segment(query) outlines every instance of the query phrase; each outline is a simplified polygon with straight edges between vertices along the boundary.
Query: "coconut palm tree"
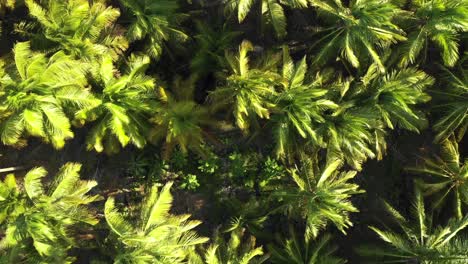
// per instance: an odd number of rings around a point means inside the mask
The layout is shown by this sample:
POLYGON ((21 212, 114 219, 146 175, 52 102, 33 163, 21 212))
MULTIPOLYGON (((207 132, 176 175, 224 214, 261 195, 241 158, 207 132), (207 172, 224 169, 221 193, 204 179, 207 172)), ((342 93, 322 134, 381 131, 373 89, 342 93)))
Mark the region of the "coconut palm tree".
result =
POLYGON ((434 226, 431 217, 427 216, 422 195, 416 188, 415 195, 415 199, 413 205, 413 220, 406 218, 390 205, 385 202, 385 207, 392 218, 403 232, 399 232, 391 230, 384 230, 371 226, 370 228, 388 245, 384 246, 364 246, 358 249, 360 254, 371 257, 379 263, 411 263, 434 264, 459 264, 468 262, 468 253, 466 249, 466 242, 461 242, 459 232, 468 226, 468 215, 461 219, 451 218, 445 226, 434 226))
POLYGON ((280 91, 273 100, 274 107, 272 111, 273 114, 270 122, 273 124, 273 131, 276 142, 276 152, 278 157, 291 157, 308 141, 312 141, 317 145, 319 141, 315 125, 324 122, 323 112, 327 110, 337 108, 336 104, 326 98, 327 90, 323 88, 320 75, 317 75, 315 79, 311 81, 306 81, 307 66, 305 57, 295 65, 291 59, 286 48, 283 49, 283 66, 282 73, 284 81, 280 91))
POLYGON ((338 159, 343 161, 354 169, 359 171, 362 170, 362 164, 369 158, 376 158, 381 159, 386 150, 385 131, 384 126, 377 113, 372 111, 368 108, 358 108, 359 103, 356 101, 338 103, 339 107, 335 109, 332 114, 324 116, 325 122, 318 124, 317 132, 324 143, 327 153, 327 159, 331 160, 338 159))
POLYGON ((322 83, 325 83, 328 90, 327 97, 338 105, 331 111, 326 112, 323 116, 324 121, 317 124, 317 133, 321 142, 323 142, 322 147, 327 149, 327 159, 331 160, 338 159, 342 160, 356 170, 361 170, 363 162, 370 158, 377 158, 381 159, 386 149, 385 132, 384 126, 377 112, 371 109, 360 100, 360 98, 368 99, 368 96, 360 97, 360 90, 354 88, 359 87, 356 82, 349 78, 345 79, 340 76, 331 75, 324 71, 322 83), (329 81, 334 78, 338 80, 329 81))
POLYGON ((62 50, 78 59, 84 59, 91 61, 105 54, 111 54, 115 60, 127 47, 128 45, 124 37, 115 33, 115 22, 120 15, 119 10, 105 5, 105 1, 69 0, 53 0, 45 1, 25 0, 30 15, 35 19, 36 23, 30 24, 24 23, 19 25, 18 31, 31 39, 33 47, 48 51, 54 52, 58 50, 62 50))
POLYGON ((434 78, 428 75, 424 72, 415 68, 404 68, 391 71, 384 75, 380 74, 377 69, 378 65, 373 64, 368 70, 366 74, 357 85, 356 89, 361 93, 363 103, 372 107, 372 111, 376 111, 380 116, 382 121, 388 128, 393 129, 397 127, 411 131, 418 132, 427 126, 427 121, 422 111, 417 109, 417 105, 427 102, 432 98, 424 91, 434 83, 434 78))
POLYGON ((434 79, 422 71, 412 68, 405 68, 392 71, 386 74, 380 73, 378 64, 372 64, 366 73, 358 80, 350 80, 338 81, 331 85, 329 91, 330 99, 338 105, 330 114, 322 116, 325 121, 319 124, 317 132, 325 143, 329 156, 342 159, 356 170, 361 170, 361 164, 369 158, 376 158, 381 159, 386 149, 385 136, 387 128, 393 129, 398 128, 419 132, 427 126, 427 120, 423 112, 418 109, 418 105, 428 101, 430 97, 424 90, 433 83, 434 79))
POLYGON ((88 149, 93 149, 99 152, 115 153, 119 151, 120 146, 125 147, 130 143, 141 149, 146 143, 146 136, 149 129, 149 117, 155 107, 154 79, 144 74, 150 62, 149 56, 141 56, 131 55, 128 60, 127 66, 120 74, 114 67, 110 56, 104 56, 101 61, 98 72, 94 74, 92 84, 101 103, 92 108, 88 108, 76 113, 76 122, 83 124, 86 122, 92 122, 92 127, 88 133, 87 144, 88 149))
POLYGON ((347 261, 333 255, 338 250, 337 246, 330 244, 333 237, 329 234, 322 235, 318 238, 314 238, 309 234, 305 233, 303 238, 298 236, 292 228, 290 228, 291 237, 284 241, 281 247, 271 245, 269 248, 272 255, 272 263, 276 263, 305 264, 303 263, 312 264, 343 264, 347 261))
POLYGON ((454 66, 459 57, 458 44, 460 34, 468 30, 468 5, 466 1, 450 0, 431 0, 427 1, 415 0, 410 2, 410 9, 413 13, 406 23, 405 31, 408 32, 408 40, 403 43, 401 62, 404 65, 417 62, 420 55, 424 56, 421 62, 425 62, 430 48, 428 44, 429 41, 439 48, 444 65, 449 66, 454 66))
POLYGON ((48 58, 43 54, 31 52, 29 42, 16 43, 13 51, 14 55, 14 64, 7 61, 0 62, 0 98, 3 103, 0 107, 0 136, 3 144, 20 146, 25 145, 27 136, 39 137, 46 142, 51 143, 55 148, 59 149, 63 147, 66 140, 72 138, 73 134, 68 114, 76 111, 94 106, 97 102, 85 87, 86 83, 85 75, 85 65, 60 52, 48 58))
POLYGON ((207 23, 197 22, 197 27, 198 33, 194 37, 197 44, 197 51, 194 55, 191 61, 191 66, 192 72, 201 76, 212 73, 225 66, 225 60, 224 55, 226 50, 230 49, 236 38, 242 32, 230 31, 225 24, 219 28, 215 28, 207 23))
POLYGON ((161 87, 159 88, 160 98, 160 105, 157 109, 151 121, 155 126, 150 132, 149 138, 153 141, 158 142, 164 139, 164 157, 168 158, 176 145, 181 150, 183 154, 187 154, 189 149, 203 156, 207 153, 204 147, 204 127, 213 123, 209 118, 208 111, 204 106, 200 105, 193 101, 194 82, 197 79, 193 76, 187 80, 183 80, 177 77, 173 86, 174 95, 168 93, 161 87))
POLYGON ((356 171, 351 171, 341 172, 342 161, 338 160, 333 160, 326 164, 323 168, 319 168, 317 158, 313 161, 302 159, 303 166, 300 170, 291 169, 291 175, 296 186, 292 187, 281 187, 281 190, 273 192, 273 198, 278 198, 281 204, 280 209, 284 209, 292 215, 298 215, 306 220, 306 232, 308 236, 317 237, 320 230, 324 229, 330 222, 334 225, 342 232, 345 233, 345 229, 353 225, 349 218, 350 213, 359 211, 350 201, 351 195, 362 193, 358 185, 348 182, 356 176, 356 171))
POLYGON ((287 18, 286 18, 283 6, 284 5, 288 6, 292 8, 307 8, 309 4, 307 0, 287 0, 283 1, 273 0, 224 0, 225 4, 225 12, 230 13, 237 10, 237 14, 238 22, 242 23, 250 12, 254 8, 255 4, 261 12, 259 12, 262 20, 262 24, 267 23, 271 24, 278 38, 282 38, 286 36, 287 32, 287 18))
POLYGON ((226 59, 231 69, 232 74, 227 77, 224 85, 211 92, 209 97, 215 105, 228 105, 232 109, 236 124, 243 132, 247 131, 251 124, 257 122, 256 117, 269 119, 271 105, 267 99, 275 93, 274 86, 280 80, 280 76, 276 73, 265 68, 250 69, 248 53, 253 50, 252 44, 248 41, 243 41, 239 48, 239 55, 236 56, 230 53, 226 53, 226 59))
POLYGON ((203 237, 199 237, 192 229, 202 223, 200 221, 188 220, 191 215, 173 215, 169 213, 173 200, 170 190, 172 183, 168 183, 159 192, 157 186, 152 186, 143 201, 140 208, 131 210, 127 213, 122 213, 116 208, 115 201, 113 197, 108 198, 105 205, 105 218, 112 232, 112 241, 116 244, 117 252, 113 252, 114 263, 159 263, 163 264, 180 263, 186 263, 185 261, 194 246, 208 241, 208 239, 203 237))
POLYGON ((465 64, 461 63, 458 72, 452 71, 442 67, 444 74, 438 83, 439 89, 433 89, 431 92, 436 102, 434 108, 435 111, 441 113, 441 117, 433 126, 433 128, 437 133, 435 140, 439 142, 445 140, 453 133, 455 134, 458 141, 461 141, 468 127, 468 70, 466 70, 465 66, 468 61, 468 52, 464 60, 465 64))
POLYGON ((380 55, 383 49, 387 48, 392 44, 406 39, 402 30, 391 21, 401 11, 388 0, 370 0, 364 1, 360 0, 346 1, 348 4, 335 0, 310 0, 311 5, 317 7, 319 15, 323 18, 327 25, 321 32, 321 38, 313 45, 320 45, 318 52, 314 59, 314 63, 320 66, 332 59, 339 58, 349 63, 355 68, 365 67, 374 61, 380 71, 384 72, 385 68, 380 55))
POLYGON ((79 177, 80 164, 72 163, 67 163, 60 169, 51 185, 46 189, 41 181, 47 174, 46 170, 40 166, 29 171, 24 178, 24 184, 17 184, 17 179, 11 174, 6 177, 4 181, 0 183, 0 228, 3 234, 0 244, 0 256, 10 263, 72 263, 73 258, 67 256, 68 250, 76 245, 72 233, 80 223, 95 225, 98 221, 93 212, 87 208, 87 205, 97 200, 100 196, 87 194, 91 189, 98 184, 94 181, 82 181, 79 177))
POLYGON ((441 151, 440 155, 433 158, 425 157, 422 158, 422 163, 416 166, 407 168, 410 171, 422 175, 426 179, 418 184, 422 189, 423 193, 429 195, 435 195, 433 207, 440 209, 446 200, 451 198, 455 214, 458 219, 462 218, 464 210, 468 205, 468 159, 462 160, 458 148, 457 142, 453 139, 448 139, 441 143, 441 151))
POLYGON ((157 1, 147 0, 119 0, 122 5, 131 17, 130 25, 128 26, 127 37, 130 41, 143 40, 145 41, 145 51, 153 58, 158 58, 162 53, 166 42, 170 40, 176 40, 183 43, 189 37, 182 31, 175 26, 176 19, 175 19, 178 5, 176 0, 161 0, 157 1))

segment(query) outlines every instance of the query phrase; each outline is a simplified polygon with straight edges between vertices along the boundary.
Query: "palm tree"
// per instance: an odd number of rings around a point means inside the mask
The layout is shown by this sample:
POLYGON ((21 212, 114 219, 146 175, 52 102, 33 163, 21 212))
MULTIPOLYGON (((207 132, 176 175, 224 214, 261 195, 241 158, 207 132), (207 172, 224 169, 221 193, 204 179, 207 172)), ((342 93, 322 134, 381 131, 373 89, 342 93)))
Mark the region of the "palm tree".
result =
POLYGON ((392 71, 384 75, 381 74, 377 71, 378 65, 372 65, 366 74, 356 88, 363 96, 363 103, 372 107, 372 111, 376 111, 380 116, 383 122, 388 128, 393 129, 397 127, 416 132, 420 132, 421 129, 427 127, 427 121, 423 113, 416 108, 416 105, 427 102, 432 98, 424 91, 434 83, 434 79, 426 73, 415 68, 404 68, 392 71))
POLYGON ((115 22, 120 15, 119 10, 105 5, 104 1, 70 0, 53 0, 45 1, 25 0, 30 15, 36 20, 37 24, 20 24, 18 31, 31 39, 33 47, 37 47, 44 50, 51 51, 62 50, 78 59, 85 59, 90 61, 105 54, 111 54, 115 60, 128 46, 127 41, 121 36, 114 33, 115 22), (36 27, 40 27, 39 32, 32 30, 36 27))
POLYGON ((66 163, 59 171, 50 187, 45 189, 41 179, 45 177, 47 173, 45 169, 41 167, 35 168, 29 171, 24 178, 23 188, 17 183, 14 175, 10 174, 0 184, 0 229, 4 231, 0 244, 0 254, 13 263, 19 263, 23 261, 30 263, 40 263, 33 261, 39 260, 43 263, 71 263, 73 258, 67 257, 67 251, 75 245, 72 232, 81 223, 95 225, 98 221, 93 212, 88 209, 87 205, 97 200, 100 196, 87 194, 98 183, 94 181, 84 181, 79 179, 80 164, 72 163, 66 163))
MULTIPOLYGON (((344 79, 340 76, 330 75, 325 71, 323 75, 323 81, 328 89, 328 97, 337 104, 337 107, 323 116, 324 122, 317 124, 317 133, 327 151, 327 160, 339 159, 344 161, 354 169, 357 170, 362 170, 362 163, 369 158, 377 158, 381 159, 386 148, 385 139, 385 131, 384 126, 379 116, 376 111, 372 110, 361 102, 360 97, 360 89, 354 89, 360 87, 351 79, 344 79), (330 82, 330 79, 337 77, 337 80, 330 82)), ((367 94, 364 99, 369 97, 367 94)))
POLYGON ((273 197, 279 199, 282 204, 280 209, 284 208, 293 215, 299 215, 307 220, 306 234, 314 238, 318 236, 319 231, 323 229, 330 223, 334 224, 341 232, 345 233, 345 229, 353 225, 349 218, 349 214, 359 210, 350 202, 350 197, 355 194, 362 193, 358 185, 348 182, 356 176, 356 171, 339 172, 343 162, 339 160, 330 161, 324 168, 318 168, 317 159, 313 161, 302 159, 303 166, 300 171, 295 170, 291 170, 291 175, 296 185, 294 188, 283 188, 273 193, 273 197))
POLYGON ((239 48, 239 55, 236 56, 230 53, 226 53, 226 59, 231 69, 232 73, 226 80, 224 86, 218 87, 215 91, 211 92, 209 96, 212 102, 216 105, 230 105, 233 109, 233 114, 235 118, 236 125, 243 131, 247 131, 250 125, 256 122, 256 116, 269 119, 271 105, 268 101, 268 97, 272 96, 275 93, 274 86, 281 77, 276 73, 264 68, 254 69, 249 69, 249 60, 247 53, 253 50, 252 44, 248 41, 243 41, 239 48))
POLYGON ((192 72, 201 76, 214 72, 223 67, 225 63, 225 59, 224 57, 225 51, 229 49, 236 38, 242 32, 230 31, 225 25, 221 28, 214 28, 206 23, 198 22, 197 25, 198 34, 194 36, 194 38, 197 44, 197 51, 191 61, 191 66, 192 72))
POLYGON ((101 103, 92 108, 88 108, 81 111, 76 114, 77 123, 93 122, 93 126, 88 133, 87 144, 88 149, 95 149, 98 153, 104 150, 108 153, 115 153, 119 151, 120 146, 124 147, 130 143, 141 149, 146 143, 146 136, 149 129, 149 118, 152 111, 155 107, 154 79, 144 74, 150 62, 149 56, 137 56, 131 55, 128 61, 126 68, 121 75, 114 67, 110 56, 106 56, 102 58, 98 72, 94 74, 94 88, 100 93, 96 96, 100 99, 101 103))
POLYGON ((339 57, 348 62, 355 68, 365 67, 372 62, 377 63, 379 71, 384 72, 385 68, 381 60, 380 51, 399 41, 405 40, 404 32, 395 25, 391 20, 401 11, 388 0, 371 0, 363 1, 359 0, 349 1, 349 6, 343 5, 343 1, 331 0, 310 0, 311 5, 318 8, 319 15, 323 17, 327 22, 327 26, 322 31, 323 36, 314 45, 321 44, 318 53, 314 59, 314 63, 320 66, 332 59, 339 57))
POLYGON ((159 263, 163 264, 186 263, 184 262, 195 245, 208 241, 207 238, 199 237, 192 229, 202 223, 199 221, 187 220, 191 215, 173 215, 169 213, 173 200, 170 190, 172 183, 167 183, 159 193, 157 186, 151 187, 139 210, 129 210, 128 214, 119 212, 115 205, 115 199, 112 197, 108 198, 105 205, 105 218, 112 232, 113 237, 116 237, 117 252, 113 252, 114 263, 159 263))
POLYGON ((14 50, 14 63, 0 62, 0 98, 3 103, 0 109, 0 136, 3 144, 20 146, 25 144, 25 136, 31 136, 38 137, 51 144, 58 149, 62 148, 66 140, 73 137, 71 126, 67 113, 72 113, 78 110, 94 106, 97 102, 84 86, 86 85, 85 72, 85 65, 60 52, 48 58, 43 54, 31 52, 29 42, 23 42, 15 45, 14 50))
POLYGON ((305 144, 304 140, 311 141, 317 144, 319 140, 316 132, 315 124, 324 122, 323 112, 337 107, 335 103, 325 98, 328 91, 322 87, 321 78, 318 74, 314 81, 306 82, 305 80, 307 71, 306 56, 295 65, 291 59, 286 48, 283 49, 283 68, 282 73, 284 81, 282 86, 282 90, 277 94, 273 100, 274 107, 271 122, 273 125, 273 131, 276 142, 276 152, 278 157, 291 157, 305 144))
POLYGON ((281 247, 271 245, 269 248, 272 255, 272 263, 305 264, 303 263, 312 264, 343 264, 347 261, 333 255, 339 249, 334 245, 330 245, 332 237, 330 234, 324 234, 317 239, 306 233, 304 234, 304 238, 298 238, 298 236, 291 227, 291 237, 285 240, 281 247))
POLYGON ((255 237, 251 236, 247 238, 244 237, 244 229, 239 228, 230 232, 230 237, 229 241, 225 241, 221 235, 216 236, 214 243, 207 248, 204 255, 204 260, 196 254, 193 254, 189 262, 193 264, 259 264, 265 262, 269 255, 264 255, 262 247, 256 247, 256 242, 255 237))
POLYGON ((277 37, 282 38, 286 36, 287 32, 287 19, 285 15, 284 10, 282 4, 294 8, 308 8, 308 0, 287 0, 283 1, 273 0, 224 0, 225 4, 225 10, 229 13, 237 10, 238 23, 242 23, 255 4, 259 7, 261 11, 260 13, 262 17, 265 21, 261 21, 263 23, 267 22, 272 25, 277 37))
POLYGON ((165 43, 170 40, 184 41, 189 38, 186 34, 174 26, 176 12, 178 8, 177 0, 161 0, 157 1, 147 0, 120 0, 120 2, 126 10, 131 16, 131 21, 128 27, 127 36, 130 41, 140 40, 144 40, 146 44, 145 51, 153 58, 157 58, 162 54, 165 43))
MULTIPOLYGON (((434 125, 433 128, 437 133, 435 140, 439 142, 445 140, 454 132, 458 141, 461 141, 468 127, 468 70, 466 70, 464 64, 460 63, 459 76, 443 67, 442 68, 446 75, 441 78, 441 81, 439 85, 444 87, 441 89, 434 89, 432 92, 434 97, 437 102, 434 107, 436 111, 441 112, 442 116, 434 125)), ((464 61, 468 62, 468 55, 465 55, 464 61)))
POLYGON ((369 158, 376 158, 381 159, 386 150, 385 131, 384 126, 377 113, 372 111, 368 108, 358 107, 359 103, 355 101, 337 103, 339 106, 332 114, 324 116, 325 122, 318 124, 317 132, 324 143, 324 148, 326 148, 328 160, 338 159, 345 162, 354 169, 359 171, 362 170, 362 164, 369 158))
POLYGON ((367 256, 372 257, 380 263, 410 263, 433 264, 445 264, 450 263, 454 264, 465 263, 468 261, 468 253, 465 248, 461 247, 464 243, 457 240, 458 233, 468 225, 468 215, 461 219, 450 219, 446 226, 441 226, 433 227, 432 218, 426 215, 422 194, 416 188, 413 209, 413 221, 408 220, 389 204, 384 203, 387 210, 403 232, 397 232, 390 230, 384 230, 374 227, 369 227, 389 246, 364 246, 359 249, 360 254, 367 256))
POLYGON ((441 51, 441 56, 443 61, 446 66, 454 66, 459 57, 458 45, 459 39, 459 34, 468 30, 468 6, 466 1, 452 0, 433 0, 425 1, 416 0, 410 1, 411 5, 410 8, 414 15, 408 19, 406 30, 408 33, 408 41, 404 43, 401 52, 402 56, 401 62, 404 66, 409 63, 415 63, 422 52, 424 62, 429 52, 429 41, 433 42, 441 51))
POLYGON ((426 127, 427 123, 424 113, 417 108, 418 104, 426 102, 431 98, 424 90, 433 83, 433 78, 414 68, 404 68, 384 74, 380 73, 378 64, 372 64, 364 76, 357 80, 348 80, 336 82, 330 86, 329 96, 338 106, 328 115, 323 116, 325 121, 319 124, 317 132, 325 143, 329 156, 342 159, 355 169, 360 170, 363 162, 370 158, 376 158, 381 159, 386 149, 385 136, 386 128, 393 129, 397 127, 417 132, 426 127))
POLYGON ((150 139, 156 142, 164 139, 164 157, 168 158, 175 146, 179 147, 183 154, 187 154, 189 149, 203 156, 207 153, 204 147, 204 126, 211 124, 207 109, 193 101, 193 95, 195 78, 193 76, 187 80, 176 79, 173 86, 174 96, 168 93, 161 87, 159 88, 160 96, 160 100, 161 104, 156 111, 152 120, 155 126, 150 132, 150 139))
POLYGON ((433 206, 435 208, 441 208, 444 202, 450 197, 453 199, 453 207, 455 214, 458 219, 461 219, 463 215, 463 208, 468 205, 468 159, 462 160, 460 156, 457 143, 452 139, 448 139, 442 142, 440 156, 436 156, 432 158, 423 157, 422 163, 414 167, 409 167, 408 170, 417 174, 424 175, 427 180, 419 184, 424 192, 424 194, 436 196, 433 206))

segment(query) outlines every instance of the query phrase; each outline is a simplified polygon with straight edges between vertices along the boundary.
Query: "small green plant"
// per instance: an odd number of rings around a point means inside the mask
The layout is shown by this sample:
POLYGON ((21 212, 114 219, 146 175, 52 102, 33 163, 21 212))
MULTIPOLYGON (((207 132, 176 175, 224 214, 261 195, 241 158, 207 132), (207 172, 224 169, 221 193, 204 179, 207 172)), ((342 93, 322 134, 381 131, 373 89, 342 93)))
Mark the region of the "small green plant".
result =
POLYGON ((169 163, 173 169, 177 170, 181 170, 185 168, 187 166, 188 162, 187 158, 182 151, 178 150, 177 150, 175 151, 174 151, 170 158, 169 163))
POLYGON ((219 159, 215 154, 211 154, 207 159, 199 159, 198 162, 199 165, 198 168, 202 173, 210 174, 211 175, 218 171, 219 167, 219 159))
POLYGON ((163 171, 168 165, 161 160, 158 155, 154 154, 152 155, 148 153, 144 152, 145 153, 133 154, 130 159, 131 160, 127 163, 127 167, 125 171, 126 174, 134 179, 133 183, 137 185, 143 183, 147 183, 152 184, 158 182, 163 171))
POLYGON ((186 174, 188 175, 183 175, 181 181, 182 179, 182 183, 180 185, 181 188, 184 189, 192 191, 197 189, 200 185, 198 181, 197 176, 193 174, 186 174))
POLYGON ((262 187, 266 187, 270 182, 280 180, 282 177, 286 175, 286 170, 283 166, 279 164, 277 160, 273 159, 274 158, 267 157, 263 164, 263 168, 260 174, 259 175, 259 186, 262 187))

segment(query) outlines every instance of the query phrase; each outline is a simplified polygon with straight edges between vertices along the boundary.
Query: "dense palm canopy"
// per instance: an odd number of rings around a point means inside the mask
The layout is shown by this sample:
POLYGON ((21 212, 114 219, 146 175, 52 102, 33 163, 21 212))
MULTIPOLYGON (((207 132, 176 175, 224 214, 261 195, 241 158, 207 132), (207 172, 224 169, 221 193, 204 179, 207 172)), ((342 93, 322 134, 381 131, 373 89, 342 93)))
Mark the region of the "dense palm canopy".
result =
POLYGON ((115 204, 115 199, 111 197, 107 201, 105 205, 105 218, 113 234, 117 237, 118 249, 114 257, 114 263, 183 263, 187 257, 191 248, 196 245, 207 241, 207 238, 200 237, 192 230, 202 222, 194 220, 187 220, 191 215, 172 215, 169 211, 171 207, 173 199, 170 190, 172 184, 168 183, 159 191, 157 186, 152 186, 141 205, 138 211, 131 211, 127 214, 119 212, 115 204))
POLYGON ((306 263, 329 264, 358 263, 386 263, 467 264, 468 166, 467 162, 468 94, 467 89, 468 0, 0 0, 0 263, 180 263, 205 264, 306 263), (367 256, 352 253, 359 244, 373 244, 362 250, 367 256), (412 210, 416 221, 402 217, 412 210), (395 207, 381 205, 378 200, 390 201, 395 207), (414 204, 407 198, 416 189, 414 204), (45 169, 59 173, 47 177, 45 169), (82 163, 82 181, 78 175, 82 163), (96 202, 102 196, 108 202, 96 202))
POLYGON ((14 64, 7 65, 4 61, 0 62, 0 97, 3 103, 0 109, 0 118, 1 124, 0 131, 1 141, 8 145, 24 145, 26 136, 38 137, 51 144, 56 148, 62 148, 66 140, 73 137, 68 111, 75 111, 96 105, 96 101, 85 87, 86 83, 85 75, 85 64, 75 60, 60 51, 48 58, 44 54, 31 52, 29 42, 23 42, 15 45, 14 52, 14 64))
POLYGON ((67 163, 57 173, 55 181, 46 188, 42 182, 47 173, 44 168, 40 167, 30 170, 24 178, 24 184, 19 184, 14 175, 10 174, 0 184, 0 230, 5 231, 0 243, 0 262, 5 263, 45 263, 57 262, 72 263, 72 258, 67 257, 67 251, 75 245, 71 234, 78 224, 82 223, 94 225, 98 222, 97 217, 85 206, 100 198, 96 195, 89 195, 90 190, 98 183, 94 181, 88 181, 80 180, 79 176, 80 164, 67 163))
POLYGON ((60 49, 78 58, 85 58, 91 60, 97 56, 101 56, 105 54, 110 54, 115 58, 127 48, 127 43, 124 37, 114 33, 114 24, 120 14, 119 10, 105 5, 103 1, 71 0, 52 0, 46 1, 26 0, 25 3, 29 9, 29 13, 35 20, 37 24, 22 24, 18 29, 19 32, 31 37, 33 45, 38 48, 49 51, 50 50, 54 51, 60 49), (36 32, 32 29, 37 26, 41 28, 40 32, 36 32))

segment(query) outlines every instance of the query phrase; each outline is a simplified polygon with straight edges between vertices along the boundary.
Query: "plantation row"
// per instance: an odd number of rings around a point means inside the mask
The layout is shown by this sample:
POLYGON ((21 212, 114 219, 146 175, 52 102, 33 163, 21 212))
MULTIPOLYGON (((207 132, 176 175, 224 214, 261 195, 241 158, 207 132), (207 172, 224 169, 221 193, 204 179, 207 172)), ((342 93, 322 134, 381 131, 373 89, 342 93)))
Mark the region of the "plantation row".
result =
POLYGON ((298 263, 323 264, 360 263, 387 263, 463 264, 468 262, 468 161, 465 148, 468 123, 468 34, 468 0, 153 0, 0 0, 0 160, 24 165, 3 170, 28 170, 0 177, 0 263, 202 263, 211 264, 298 263), (60 168, 54 176, 47 176, 46 168, 60 168), (201 220, 191 220, 187 210, 201 220))

